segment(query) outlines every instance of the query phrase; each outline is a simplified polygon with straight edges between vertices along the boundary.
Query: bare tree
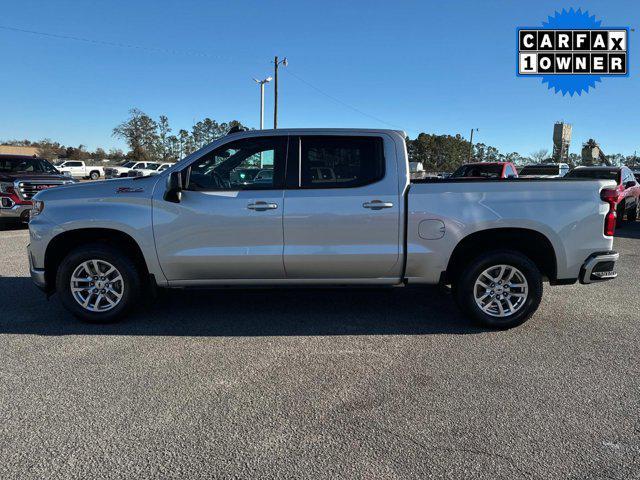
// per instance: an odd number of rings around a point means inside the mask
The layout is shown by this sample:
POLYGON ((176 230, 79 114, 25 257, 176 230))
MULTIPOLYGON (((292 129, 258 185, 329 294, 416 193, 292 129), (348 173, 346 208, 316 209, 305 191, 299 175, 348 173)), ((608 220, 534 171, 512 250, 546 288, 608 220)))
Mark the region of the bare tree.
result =
POLYGON ((545 161, 548 157, 548 149, 541 149, 539 150, 531 153, 531 157, 535 163, 541 163, 545 161))

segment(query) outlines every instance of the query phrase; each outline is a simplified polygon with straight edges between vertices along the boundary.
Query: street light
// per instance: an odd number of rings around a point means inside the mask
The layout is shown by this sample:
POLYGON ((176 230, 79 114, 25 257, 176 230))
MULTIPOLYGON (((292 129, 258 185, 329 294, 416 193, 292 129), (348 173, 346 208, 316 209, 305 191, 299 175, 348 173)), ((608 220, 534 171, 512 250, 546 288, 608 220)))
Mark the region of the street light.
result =
POLYGON ((275 79, 274 86, 274 129, 277 129, 278 104, 278 69, 280 65, 286 66, 288 65, 288 61, 286 57, 280 61, 277 56, 275 56, 274 61, 274 75, 275 79))
POLYGON ((272 80, 270 76, 262 80, 254 78, 253 79, 256 83, 260 85, 260 130, 264 129, 263 128, 264 118, 264 85, 272 80))

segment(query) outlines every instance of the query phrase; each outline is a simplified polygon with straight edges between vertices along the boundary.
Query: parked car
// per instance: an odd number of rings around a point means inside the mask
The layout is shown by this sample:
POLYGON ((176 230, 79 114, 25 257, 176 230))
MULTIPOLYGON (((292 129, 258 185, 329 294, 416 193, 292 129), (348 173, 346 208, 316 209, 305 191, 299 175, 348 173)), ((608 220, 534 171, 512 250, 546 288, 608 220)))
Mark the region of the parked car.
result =
POLYGON ((92 180, 97 180, 102 176, 104 176, 104 170, 103 166, 87 165, 84 161, 70 160, 65 161, 57 167, 60 172, 68 176, 75 178, 89 178, 92 180))
POLYGON ((27 222, 29 218, 29 211, 32 207, 32 197, 40 191, 56 186, 75 183, 73 179, 60 173, 52 164, 45 159, 31 156, 0 155, 0 218, 12 218, 27 222))
POLYGON ((544 164, 537 164, 524 166, 519 172, 519 178, 557 178, 564 177, 569 172, 570 168, 568 164, 564 163, 548 163, 544 164))
POLYGON ((161 172, 174 165, 174 163, 150 163, 144 168, 134 168, 129 171, 128 174, 129 177, 135 177, 156 175, 161 172))
POLYGON ((262 169, 253 167, 251 168, 237 168, 233 169, 230 173, 230 182, 240 185, 248 185, 252 184, 255 177, 262 169))
POLYGON ((541 300, 543 279, 551 284, 590 283, 614 278, 618 254, 613 252, 612 221, 616 216, 604 194, 616 184, 609 180, 562 180, 505 182, 480 179, 410 180, 404 132, 385 130, 327 129, 282 129, 235 133, 219 139, 156 176, 132 178, 44 191, 37 195, 30 225, 29 261, 33 282, 49 294, 56 291, 66 309, 90 323, 114 321, 139 302, 142 290, 148 286, 175 288, 262 285, 362 285, 389 286, 451 284, 454 299, 463 311, 489 327, 508 328, 526 321, 537 309, 541 300), (233 181, 232 171, 253 166, 257 154, 269 152, 274 159, 271 178, 249 183, 233 181), (562 205, 550 216, 548 205, 562 205))
POLYGON ((253 184, 258 185, 271 185, 273 182, 274 169, 264 169, 257 173, 253 180, 253 184))
POLYGON ((156 162, 141 162, 129 161, 119 166, 107 167, 104 168, 105 176, 106 178, 110 178, 127 177, 129 173, 132 169, 146 169, 150 165, 156 162))
POLYGON ((623 221, 624 217, 629 221, 635 221, 638 217, 640 206, 640 185, 636 179, 632 171, 626 166, 616 167, 598 166, 590 167, 576 167, 567 174, 565 178, 584 178, 613 180, 616 182, 615 195, 612 197, 617 206, 616 213, 618 221, 623 221))
POLYGON ((476 163, 469 163, 461 165, 449 178, 503 178, 517 178, 518 176, 517 170, 512 162, 478 162, 476 163))

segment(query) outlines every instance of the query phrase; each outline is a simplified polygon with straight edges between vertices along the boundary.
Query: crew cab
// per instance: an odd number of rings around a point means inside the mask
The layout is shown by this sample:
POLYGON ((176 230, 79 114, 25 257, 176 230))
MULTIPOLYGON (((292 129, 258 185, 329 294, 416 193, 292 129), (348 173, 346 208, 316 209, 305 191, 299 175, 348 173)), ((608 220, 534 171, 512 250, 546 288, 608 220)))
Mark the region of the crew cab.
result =
POLYGON ((159 175, 57 188, 37 194, 30 224, 29 262, 33 281, 49 295, 56 292, 65 307, 76 316, 90 322, 112 322, 137 303, 146 287, 187 288, 193 287, 322 285, 359 286, 451 285, 454 300, 467 315, 490 327, 507 328, 524 322, 539 308, 545 280, 551 284, 590 283, 614 278, 618 254, 612 251, 611 206, 602 196, 615 182, 608 180, 533 180, 435 179, 410 182, 405 133, 391 130, 323 129, 280 129, 232 133, 197 151, 159 175), (234 173, 260 168, 253 181, 234 173))
POLYGON ((638 217, 640 206, 640 185, 636 179, 632 170, 625 166, 618 167, 600 166, 582 166, 572 169, 566 176, 566 178, 580 178, 603 179, 612 180, 616 182, 615 188, 610 191, 610 198, 616 205, 616 214, 618 221, 622 221, 626 218, 629 221, 635 221, 638 217))
POLYGON ((483 179, 518 178, 518 173, 514 164, 510 162, 477 162, 475 163, 469 163, 461 165, 451 176, 451 178, 474 178, 483 179))
POLYGON ((88 165, 84 161, 74 160, 67 160, 58 166, 58 170, 62 173, 75 178, 89 178, 92 180, 97 180, 102 176, 104 176, 104 169, 102 166, 88 165))
POLYGON ((27 222, 29 218, 29 211, 32 206, 32 198, 37 192, 53 187, 75 182, 63 175, 50 163, 46 159, 30 156, 6 155, 0 155, 0 218, 10 218, 27 222))

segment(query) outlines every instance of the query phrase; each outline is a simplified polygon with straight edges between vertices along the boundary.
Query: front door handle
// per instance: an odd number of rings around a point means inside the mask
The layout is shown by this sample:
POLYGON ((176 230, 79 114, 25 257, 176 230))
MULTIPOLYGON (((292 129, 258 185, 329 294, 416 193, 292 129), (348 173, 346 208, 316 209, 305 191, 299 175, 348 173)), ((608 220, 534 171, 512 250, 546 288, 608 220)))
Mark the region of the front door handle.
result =
POLYGON ((394 204, 390 202, 383 202, 379 200, 371 200, 373 201, 363 203, 363 207, 366 208, 374 210, 378 210, 387 208, 391 208, 395 205, 394 204))
POLYGON ((248 209, 258 211, 262 211, 276 209, 278 208, 278 205, 275 203, 260 201, 256 201, 258 202, 248 204, 247 207, 248 209))

